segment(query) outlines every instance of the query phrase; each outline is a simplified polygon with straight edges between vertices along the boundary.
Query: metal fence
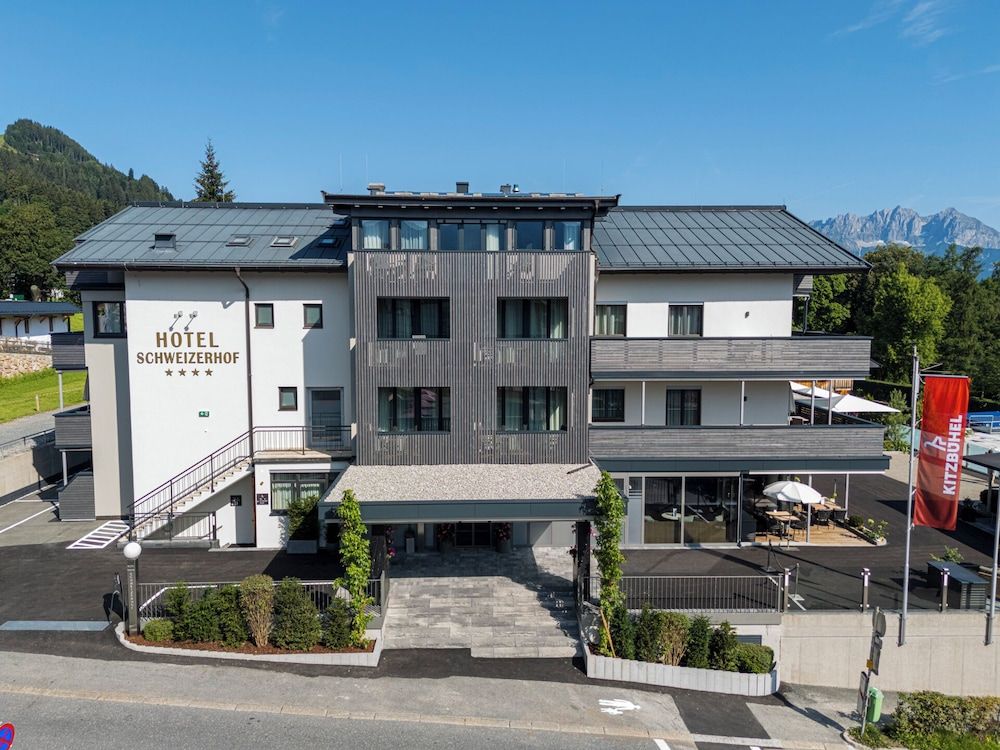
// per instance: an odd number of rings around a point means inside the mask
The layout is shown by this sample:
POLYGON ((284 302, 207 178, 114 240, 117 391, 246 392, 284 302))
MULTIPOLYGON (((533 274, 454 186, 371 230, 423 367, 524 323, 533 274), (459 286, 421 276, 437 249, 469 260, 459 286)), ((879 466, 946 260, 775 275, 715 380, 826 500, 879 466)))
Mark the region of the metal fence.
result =
POLYGON ((0 443, 0 457, 4 457, 12 454, 21 452, 36 447, 53 443, 55 439, 55 433, 54 429, 50 429, 17 438, 6 442, 0 443))
MULTIPOLYGON (((139 620, 144 621, 149 619, 166 617, 166 599, 168 590, 180 584, 176 583, 138 583, 139 620)), ((312 602, 321 613, 327 609, 334 598, 350 599, 348 592, 335 581, 303 581, 302 584, 312 602)), ((367 594, 375 601, 365 609, 376 617, 382 617, 388 604, 388 575, 384 572, 381 577, 368 580, 367 594)), ((210 582, 208 583, 184 583, 192 603, 201 599, 207 591, 220 589, 230 585, 238 585, 239 582, 210 582)), ((278 586, 281 581, 275 581, 273 585, 278 586)))
MULTIPOLYGON (((715 612, 781 612, 783 605, 783 576, 748 575, 744 576, 626 576, 621 579, 619 586, 625 597, 628 609, 640 609, 645 606, 660 610, 715 612)), ((601 586, 599 577, 590 576, 586 599, 599 600, 601 586)))

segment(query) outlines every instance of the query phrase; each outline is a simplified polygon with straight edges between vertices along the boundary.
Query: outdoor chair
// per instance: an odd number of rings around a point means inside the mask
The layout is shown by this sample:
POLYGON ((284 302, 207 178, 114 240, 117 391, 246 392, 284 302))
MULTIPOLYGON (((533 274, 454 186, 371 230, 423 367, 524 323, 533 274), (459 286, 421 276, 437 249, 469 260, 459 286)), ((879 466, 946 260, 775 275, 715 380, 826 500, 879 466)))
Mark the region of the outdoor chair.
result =
POLYGON ((828 510, 817 510, 812 515, 813 525, 819 525, 828 526, 830 522, 830 518, 831 512, 828 510))

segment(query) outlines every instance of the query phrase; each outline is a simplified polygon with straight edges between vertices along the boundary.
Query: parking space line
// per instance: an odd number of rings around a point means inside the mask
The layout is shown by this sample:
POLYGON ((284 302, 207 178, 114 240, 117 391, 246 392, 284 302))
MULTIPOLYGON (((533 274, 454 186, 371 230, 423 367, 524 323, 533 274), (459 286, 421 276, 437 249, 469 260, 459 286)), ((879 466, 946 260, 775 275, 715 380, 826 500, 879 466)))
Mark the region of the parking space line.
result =
POLYGON ((34 514, 3 529, 0 529, 0 534, 4 533, 42 514, 52 512, 54 506, 50 505, 50 506, 34 514))

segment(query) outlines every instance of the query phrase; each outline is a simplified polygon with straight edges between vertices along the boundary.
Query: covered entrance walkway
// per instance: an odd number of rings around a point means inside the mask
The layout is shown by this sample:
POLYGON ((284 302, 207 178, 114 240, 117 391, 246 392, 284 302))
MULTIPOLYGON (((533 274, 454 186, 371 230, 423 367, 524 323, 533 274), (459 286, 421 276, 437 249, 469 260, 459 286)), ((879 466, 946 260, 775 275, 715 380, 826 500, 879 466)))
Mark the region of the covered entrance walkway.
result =
POLYGON ((385 624, 385 647, 391 649, 426 648, 469 648, 473 657, 497 658, 534 657, 570 658, 576 655, 578 646, 571 557, 567 548, 525 548, 500 554, 490 549, 462 549, 444 554, 429 552, 397 557, 392 563, 391 604, 385 624))

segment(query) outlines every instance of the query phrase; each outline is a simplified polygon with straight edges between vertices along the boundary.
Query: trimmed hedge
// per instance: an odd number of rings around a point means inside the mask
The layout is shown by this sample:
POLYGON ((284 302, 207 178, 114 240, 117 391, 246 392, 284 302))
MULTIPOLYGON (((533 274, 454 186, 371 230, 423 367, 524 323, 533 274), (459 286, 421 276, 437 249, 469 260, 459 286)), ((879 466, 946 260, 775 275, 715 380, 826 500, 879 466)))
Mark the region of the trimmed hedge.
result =
POLYGON ((738 671, 742 673, 761 674, 768 674, 774 666, 774 653, 770 647, 758 644, 738 643, 736 651, 736 656, 738 671))
POLYGON ((277 587, 274 597, 273 626, 271 636, 272 643, 279 648, 295 650, 310 650, 319 643, 322 636, 322 630, 317 609, 299 579, 295 578, 284 578, 277 587))
POLYGON ((972 735, 978 738, 997 740, 1000 736, 1000 697, 966 697, 948 696, 930 690, 910 693, 901 693, 895 714, 892 734, 895 738, 908 743, 940 733, 959 735, 972 735))
POLYGON ((708 618, 703 616, 699 616, 692 619, 688 633, 684 666, 705 669, 710 668, 710 644, 712 633, 712 626, 708 618))
POLYGON ((173 621, 166 619, 154 619, 147 622, 143 630, 143 635, 147 641, 157 643, 173 641, 173 621))

